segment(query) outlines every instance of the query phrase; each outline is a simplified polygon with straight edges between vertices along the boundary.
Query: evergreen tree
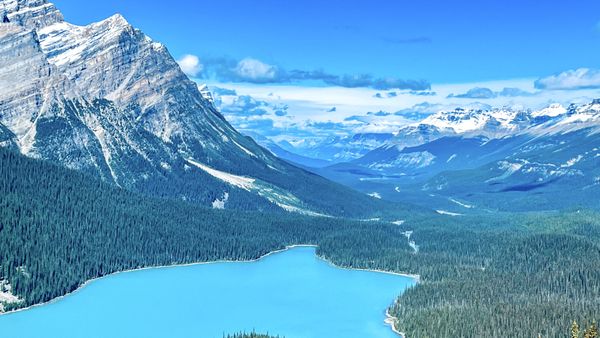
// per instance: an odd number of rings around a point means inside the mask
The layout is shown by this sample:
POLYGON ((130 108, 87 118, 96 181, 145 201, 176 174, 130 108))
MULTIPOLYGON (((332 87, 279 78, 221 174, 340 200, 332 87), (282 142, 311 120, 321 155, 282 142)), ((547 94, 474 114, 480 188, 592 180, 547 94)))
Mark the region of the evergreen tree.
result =
POLYGON ((585 330, 584 334, 584 338, 598 338, 598 331, 596 322, 595 321, 585 330))
POLYGON ((571 338, 579 338, 580 329, 579 326, 575 320, 574 320, 572 324, 571 333, 571 338))

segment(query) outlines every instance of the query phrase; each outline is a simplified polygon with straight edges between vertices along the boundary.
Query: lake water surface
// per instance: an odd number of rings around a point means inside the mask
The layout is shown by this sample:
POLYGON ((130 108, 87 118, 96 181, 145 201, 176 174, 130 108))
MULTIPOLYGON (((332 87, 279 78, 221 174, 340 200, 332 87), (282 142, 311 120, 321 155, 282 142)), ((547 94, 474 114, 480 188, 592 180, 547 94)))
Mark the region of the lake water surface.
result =
POLYGON ((400 293, 415 283, 412 278, 384 273, 339 269, 316 257, 314 247, 298 247, 268 256, 258 261, 242 263, 220 263, 150 269, 117 274, 93 281, 79 291, 56 302, 23 311, 0 316, 0 334, 4 337, 27 338, 83 338, 92 337, 132 338, 177 337, 220 338, 226 333, 255 330, 292 338, 333 338, 398 337, 384 322, 386 309, 400 293))

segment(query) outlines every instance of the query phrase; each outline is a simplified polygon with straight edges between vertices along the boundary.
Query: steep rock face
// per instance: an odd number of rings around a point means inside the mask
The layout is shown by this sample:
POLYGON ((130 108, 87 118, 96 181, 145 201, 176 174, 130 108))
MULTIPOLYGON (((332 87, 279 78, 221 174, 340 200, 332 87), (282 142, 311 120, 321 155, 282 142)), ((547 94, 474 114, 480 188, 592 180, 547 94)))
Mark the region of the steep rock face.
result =
MULTIPOLYGON (((186 157, 224 167, 230 162, 243 163, 247 156, 241 144, 251 142, 234 131, 201 95, 194 84, 181 71, 164 46, 154 42, 118 15, 97 23, 82 27, 66 23, 53 5, 45 1, 3 0, 0 4, 7 22, 0 23, 0 102, 0 121, 13 135, 22 153, 33 157, 51 160, 73 169, 84 171, 120 185, 133 187, 145 181, 154 186, 153 179, 164 179, 165 171, 174 172, 188 170, 184 165, 186 157), (224 148, 230 148, 225 155, 224 148)), ((203 179, 213 183, 214 179, 204 173, 198 173, 203 179)))
MULTIPOLYGON (((257 155, 247 149, 254 146, 234 130, 201 94, 194 83, 187 78, 163 45, 155 42, 133 27, 121 16, 117 14, 101 22, 81 27, 62 22, 46 27, 38 31, 42 50, 48 57, 48 61, 62 73, 73 87, 67 95, 74 97, 103 98, 111 101, 133 119, 136 125, 167 143, 175 145, 176 149, 187 156, 196 158, 224 168, 239 161, 230 161, 221 156, 221 152, 242 153, 243 158, 250 154, 257 155)), ((259 148, 255 150, 259 155, 263 155, 259 148)))
POLYGON ((0 122, 0 147, 4 147, 10 149, 17 150, 18 148, 15 135, 7 128, 3 125, 0 122))
POLYGON ((285 210, 311 214, 361 215, 373 209, 373 201, 366 196, 348 190, 288 164, 234 130, 213 105, 185 75, 164 46, 153 41, 119 15, 85 26, 78 26, 67 23, 53 5, 43 0, 0 0, 0 95, 0 143, 17 148, 25 155, 48 160, 96 176, 120 186, 155 196, 188 200, 210 206, 228 196, 221 207, 261 210, 285 210), (251 186, 235 185, 238 180, 253 182, 251 186))
POLYGON ((63 17, 53 4, 49 3, 45 0, 3 0, 0 4, 0 19, 3 21, 8 21, 24 27, 30 27, 38 29, 55 23, 63 21, 63 17))
POLYGON ((51 67, 48 63, 37 42, 37 37, 34 31, 24 29, 16 24, 8 23, 0 25, 0 68, 0 102, 0 122, 13 131, 19 139, 25 139, 35 120, 44 108, 44 104, 47 100, 46 89, 51 80, 51 67))
MULTIPOLYGON (((155 42, 130 25, 120 15, 83 27, 72 25, 63 21, 62 16, 53 5, 43 1, 6 0, 1 3, 10 22, 0 26, 0 51, 2 55, 0 81, 3 89, 0 97, 3 103, 1 121, 16 134, 24 153, 44 158, 56 152, 51 133, 59 133, 55 138, 59 140, 71 135, 70 144, 63 144, 63 150, 84 153, 83 148, 88 147, 110 154, 102 157, 108 158, 115 149, 96 131, 101 123, 93 116, 112 117, 111 130, 118 130, 120 135, 147 132, 171 146, 173 151, 219 166, 225 166, 250 156, 264 155, 261 150, 235 131, 200 93, 195 84, 183 74, 164 46, 155 42), (101 102, 95 99, 103 99, 111 102, 109 110, 105 102, 100 106, 92 106, 101 102), (89 114, 94 111, 103 110, 105 114, 89 114), (44 126, 43 134, 37 135, 40 126, 44 126), (239 153, 239 157, 233 161, 230 157, 239 153)), ((79 169, 76 162, 92 162, 101 167, 109 161, 96 161, 96 151, 92 151, 88 159, 76 158, 66 165, 79 169)), ((147 148, 137 147, 142 151, 147 148)))

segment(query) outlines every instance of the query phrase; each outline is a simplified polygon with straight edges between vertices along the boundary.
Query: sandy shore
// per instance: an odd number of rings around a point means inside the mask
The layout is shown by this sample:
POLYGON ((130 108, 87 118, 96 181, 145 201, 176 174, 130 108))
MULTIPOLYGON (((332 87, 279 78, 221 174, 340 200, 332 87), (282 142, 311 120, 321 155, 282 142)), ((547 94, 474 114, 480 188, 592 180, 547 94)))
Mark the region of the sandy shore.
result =
POLYGON ((405 338, 405 333, 398 331, 395 326, 395 322, 397 319, 397 318, 391 315, 390 316, 389 310, 386 310, 386 319, 383 321, 390 326, 392 330, 403 338, 405 338))
MULTIPOLYGON (((43 303, 35 304, 27 307, 5 312, 0 312, 0 316, 7 315, 54 303, 59 301, 78 292, 94 281, 120 274, 153 269, 163 269, 210 264, 227 263, 251 263, 259 261, 269 256, 287 251, 295 248, 304 247, 317 248, 318 245, 302 244, 300 245, 294 245, 286 246, 285 248, 269 252, 255 259, 247 260, 220 260, 204 262, 198 262, 156 266, 150 266, 141 268, 137 268, 114 272, 103 276, 91 279, 85 282, 73 291, 43 303)), ((322 260, 332 266, 339 269, 372 272, 381 273, 411 278, 415 279, 416 283, 419 283, 420 277, 419 275, 406 274, 374 269, 358 269, 339 266, 327 259, 318 255, 316 255, 318 259, 322 260)), ((403 333, 397 331, 393 324, 395 319, 395 318, 390 315, 388 310, 386 310, 386 319, 383 321, 388 325, 390 325, 392 330, 401 336, 405 337, 403 333)))
POLYGON ((362 271, 379 273, 398 276, 406 277, 414 279, 418 284, 420 281, 420 275, 402 273, 398 273, 384 270, 374 269, 353 268, 347 267, 339 266, 327 259, 319 256, 317 254, 317 257, 326 262, 332 266, 336 268, 345 270, 362 271))

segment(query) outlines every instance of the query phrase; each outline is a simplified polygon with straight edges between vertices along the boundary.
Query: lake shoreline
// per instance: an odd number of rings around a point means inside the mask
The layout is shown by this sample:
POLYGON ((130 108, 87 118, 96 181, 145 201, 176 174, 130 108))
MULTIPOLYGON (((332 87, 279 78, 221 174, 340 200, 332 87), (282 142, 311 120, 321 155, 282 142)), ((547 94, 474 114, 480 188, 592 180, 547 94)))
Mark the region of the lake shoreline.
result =
POLYGON ((387 318, 383 321, 392 328, 391 329, 391 330, 403 338, 406 338, 405 333, 398 331, 399 330, 395 327, 395 323, 397 319, 398 318, 393 316, 389 313, 389 309, 387 309, 385 313, 386 317, 387 318))
MULTIPOLYGON (((389 271, 377 269, 357 268, 347 267, 336 265, 335 263, 324 257, 322 257, 317 254, 316 256, 320 259, 326 262, 332 266, 339 269, 347 270, 360 271, 369 272, 373 272, 385 274, 398 276, 411 278, 415 280, 416 284, 420 282, 420 275, 403 273, 400 273, 389 271)), ((312 247, 316 247, 318 246, 314 246, 312 247)))
MULTIPOLYGON (((74 290, 61 296, 57 297, 45 302, 31 305, 27 307, 17 309, 5 312, 0 312, 0 316, 5 316, 47 305, 52 304, 75 294, 83 289, 87 286, 95 281, 109 277, 121 274, 147 270, 154 269, 163 269, 223 263, 254 263, 273 255, 297 248, 318 248, 318 245, 310 244, 299 244, 297 245, 290 245, 280 249, 271 251, 254 259, 244 260, 218 260, 214 261, 198 262, 175 264, 134 268, 115 272, 102 276, 87 280, 74 290)), ((375 269, 364 269, 339 266, 328 259, 315 253, 317 258, 338 269, 359 271, 380 273, 411 278, 417 285, 420 281, 420 275, 407 274, 375 269)), ((386 308, 386 318, 383 322, 392 327, 392 331, 404 338, 404 334, 400 332, 394 327, 392 319, 395 318, 390 315, 386 308)))

